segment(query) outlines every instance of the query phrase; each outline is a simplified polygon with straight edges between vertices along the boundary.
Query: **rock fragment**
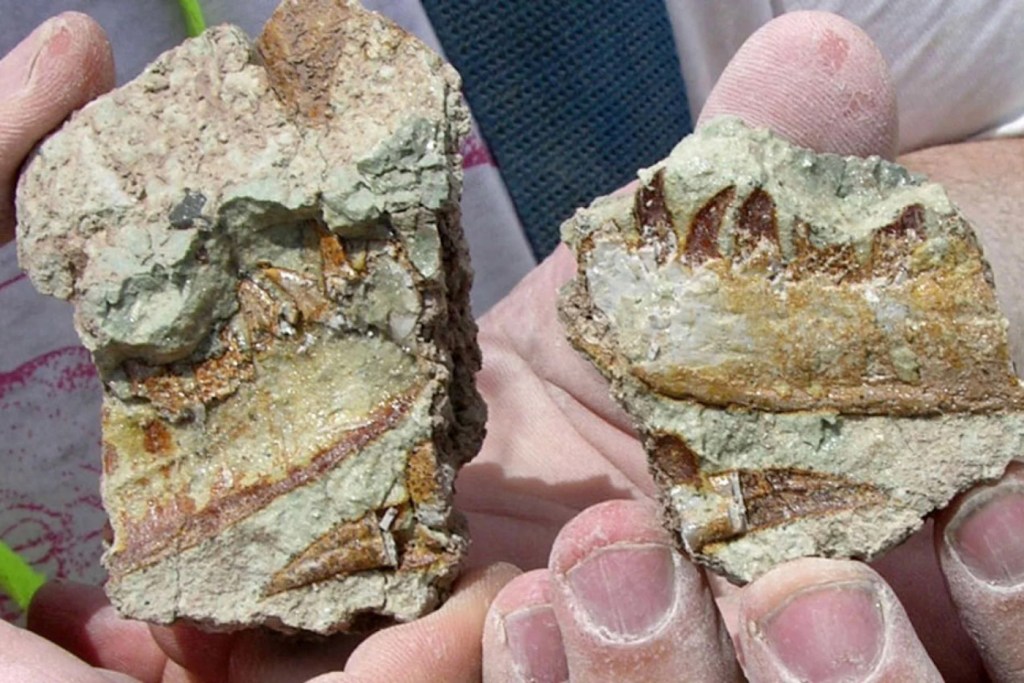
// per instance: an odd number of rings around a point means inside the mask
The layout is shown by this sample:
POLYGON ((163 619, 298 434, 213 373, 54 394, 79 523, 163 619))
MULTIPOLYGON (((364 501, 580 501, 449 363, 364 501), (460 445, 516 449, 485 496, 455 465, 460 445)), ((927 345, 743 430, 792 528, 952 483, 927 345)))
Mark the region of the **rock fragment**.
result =
POLYGON ((729 118, 714 121, 680 143, 666 160, 640 173, 640 186, 632 196, 601 198, 563 224, 563 238, 577 255, 578 275, 563 291, 560 310, 571 342, 610 379, 614 396, 630 413, 645 444, 670 524, 691 557, 738 582, 749 581, 781 562, 803 556, 873 558, 920 527, 923 517, 975 482, 998 477, 1011 459, 1024 453, 1024 390, 1011 365, 1006 322, 997 307, 991 274, 972 229, 939 186, 886 161, 817 154, 729 118))
POLYGON ((256 46, 237 27, 217 27, 158 58, 138 79, 88 105, 42 146, 25 171, 18 187, 19 258, 38 289, 74 302, 76 325, 104 380, 102 494, 114 535, 104 559, 109 572, 108 594, 123 615, 163 623, 187 621, 218 631, 255 626, 326 633, 415 618, 434 608, 446 595, 467 549, 467 535, 450 499, 455 472, 480 448, 485 412, 472 380, 480 361, 468 300, 471 273, 459 223, 460 141, 469 128, 455 71, 414 38, 350 0, 288 0, 273 14, 256 46))

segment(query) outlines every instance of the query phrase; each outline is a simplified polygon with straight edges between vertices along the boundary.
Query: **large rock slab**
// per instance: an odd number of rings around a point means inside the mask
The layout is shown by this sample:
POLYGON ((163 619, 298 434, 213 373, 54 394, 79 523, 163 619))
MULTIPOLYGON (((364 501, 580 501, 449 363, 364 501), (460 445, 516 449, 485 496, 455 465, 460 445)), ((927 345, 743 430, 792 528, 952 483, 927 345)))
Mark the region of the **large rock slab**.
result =
POLYGON ((975 482, 998 477, 1011 459, 1024 453, 1024 391, 1010 361, 1006 321, 997 308, 991 275, 971 228, 940 187, 887 161, 816 154, 728 117, 711 123, 680 143, 666 160, 640 173, 640 185, 633 195, 599 199, 563 225, 563 238, 577 255, 578 274, 562 293, 561 312, 570 340, 611 380, 613 395, 636 420, 669 521, 690 556, 740 583, 751 580, 780 562, 803 556, 873 558, 921 526, 923 517, 975 482))
POLYGON ((425 46, 384 19, 347 0, 292 0, 278 8, 255 47, 237 27, 217 27, 158 58, 138 79, 88 105, 39 149, 19 181, 19 259, 40 291, 74 301, 76 325, 104 380, 102 494, 114 535, 104 559, 110 576, 106 592, 123 615, 158 622, 189 621, 215 630, 255 626, 326 633, 423 615, 445 597, 467 549, 467 535, 450 502, 456 469, 479 449, 486 412, 472 381, 480 360, 468 304, 470 273, 457 210, 462 178, 458 144, 469 128, 456 73, 425 46))

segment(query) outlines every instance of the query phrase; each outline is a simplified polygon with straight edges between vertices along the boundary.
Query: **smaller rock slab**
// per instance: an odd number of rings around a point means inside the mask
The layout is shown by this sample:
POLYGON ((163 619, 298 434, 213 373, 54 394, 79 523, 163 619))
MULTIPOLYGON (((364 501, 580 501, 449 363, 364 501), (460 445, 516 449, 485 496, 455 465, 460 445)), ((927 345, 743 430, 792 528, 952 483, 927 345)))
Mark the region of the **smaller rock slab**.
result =
POLYGON ((922 518, 977 482, 999 477, 1011 459, 1024 453, 1024 391, 1010 360, 1006 321, 997 307, 992 277, 973 230, 939 186, 884 160, 817 154, 732 118, 722 118, 683 140, 666 160, 642 172, 634 195, 599 199, 564 224, 561 233, 578 260, 578 274, 563 290, 560 307, 568 338, 610 379, 613 395, 632 416, 647 450, 669 523, 690 556, 739 583, 750 581, 781 562, 806 556, 872 559, 922 526, 922 518))

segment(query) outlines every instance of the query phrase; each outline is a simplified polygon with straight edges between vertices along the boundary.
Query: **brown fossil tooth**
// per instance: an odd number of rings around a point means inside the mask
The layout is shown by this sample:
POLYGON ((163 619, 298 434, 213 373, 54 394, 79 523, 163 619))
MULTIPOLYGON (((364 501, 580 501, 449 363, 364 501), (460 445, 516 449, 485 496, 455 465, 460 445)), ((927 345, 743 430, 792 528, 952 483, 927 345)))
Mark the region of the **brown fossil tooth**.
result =
POLYGON ((732 257, 733 262, 749 267, 755 262, 763 270, 779 262, 779 241, 774 202, 768 193, 757 186, 744 200, 738 211, 733 239, 734 243, 732 257), (760 251, 761 258, 756 257, 760 251))
POLYGON ((814 153, 730 118, 704 125, 654 168, 642 171, 636 198, 605 198, 563 224, 563 237, 576 254, 579 271, 562 292, 561 313, 569 338, 611 381, 613 394, 633 417, 649 454, 651 470, 679 542, 695 559, 743 583, 781 562, 806 555, 872 558, 920 527, 923 517, 977 481, 997 477, 1012 458, 1024 452, 1024 391, 1011 363, 1006 321, 998 309, 990 272, 972 229, 940 187, 878 158, 861 159, 814 153), (664 242, 657 231, 644 230, 642 204, 688 228, 678 260, 657 259, 664 242))
POLYGON ((925 228, 925 208, 919 204, 911 204, 901 210, 898 217, 891 223, 877 230, 874 234, 870 250, 869 267, 872 277, 894 278, 908 275, 911 265, 908 257, 912 251, 927 239, 925 228))
POLYGON ((689 263, 694 264, 720 256, 718 244, 719 231, 728 211, 729 207, 735 196, 735 188, 730 186, 722 189, 707 201, 693 216, 690 222, 683 250, 684 259, 689 263))
POLYGON ((368 512, 358 520, 340 523, 312 543, 272 577, 265 591, 268 596, 354 573, 395 567, 397 563, 397 550, 388 529, 382 528, 381 521, 374 513, 368 512))
POLYGON ((104 559, 111 601, 127 616, 163 623, 186 621, 219 631, 255 626, 326 633, 417 618, 444 600, 467 550, 467 532, 451 501, 454 474, 477 450, 483 437, 484 407, 472 381, 480 362, 469 305, 468 255, 459 225, 460 141, 469 128, 456 73, 431 51, 385 19, 348 0, 288 0, 274 14, 255 48, 239 28, 217 27, 158 58, 139 78, 90 104, 41 147, 19 181, 20 260, 40 290, 72 300, 82 341, 91 349, 105 386, 102 491, 113 534, 104 559))
POLYGON ((681 484, 693 486, 700 485, 700 469, 697 456, 687 443, 676 434, 664 432, 653 433, 649 434, 645 442, 645 446, 651 457, 651 470, 657 481, 666 486, 681 484))
POLYGON ((671 214, 666 208, 664 199, 663 174, 655 173, 649 184, 645 185, 637 192, 634 208, 634 219, 641 232, 641 239, 656 246, 656 261, 661 265, 668 259, 675 256, 678 246, 678 237, 671 214))

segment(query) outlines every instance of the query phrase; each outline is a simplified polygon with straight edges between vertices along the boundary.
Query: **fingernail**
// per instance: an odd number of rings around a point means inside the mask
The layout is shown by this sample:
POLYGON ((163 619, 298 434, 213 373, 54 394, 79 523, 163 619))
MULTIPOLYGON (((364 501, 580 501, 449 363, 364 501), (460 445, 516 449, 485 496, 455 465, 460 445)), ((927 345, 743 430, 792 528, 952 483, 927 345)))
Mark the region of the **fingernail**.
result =
POLYGON ((532 683, 562 683, 569 680, 568 667, 561 635, 554 612, 550 605, 538 605, 512 612, 504 617, 504 628, 510 653, 521 681, 532 683))
POLYGON ((885 640, 885 625, 878 592, 871 581, 853 581, 820 585, 794 595, 755 624, 755 631, 783 667, 798 680, 825 683, 863 680, 877 668, 885 640))
POLYGON ((584 626, 608 640, 629 641, 642 640, 658 631, 676 607, 676 569, 671 549, 661 544, 618 544, 597 550, 567 572, 567 583, 584 626))
POLYGON ((982 581, 1002 586, 1014 586, 1024 581, 1024 487, 1016 484, 999 486, 980 491, 967 500, 957 513, 946 532, 947 543, 969 572, 982 581))
POLYGON ((24 40, 16 45, 0 62, 0 95, 16 93, 32 84, 32 75, 38 72, 39 62, 43 59, 48 47, 52 49, 61 49, 62 45, 70 41, 67 31, 62 31, 63 23, 57 18, 52 18, 34 31, 24 40))

